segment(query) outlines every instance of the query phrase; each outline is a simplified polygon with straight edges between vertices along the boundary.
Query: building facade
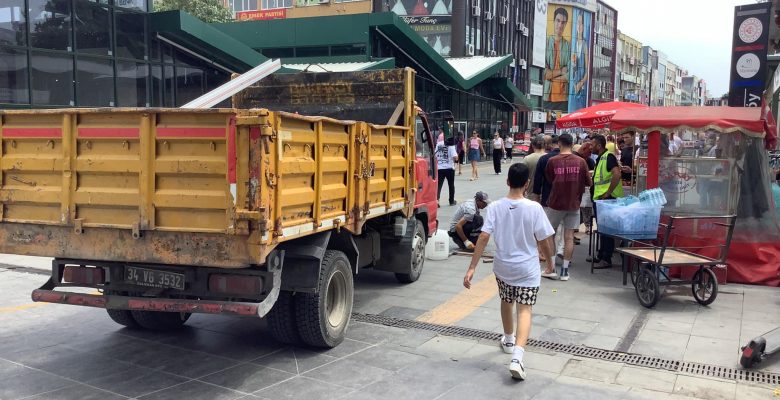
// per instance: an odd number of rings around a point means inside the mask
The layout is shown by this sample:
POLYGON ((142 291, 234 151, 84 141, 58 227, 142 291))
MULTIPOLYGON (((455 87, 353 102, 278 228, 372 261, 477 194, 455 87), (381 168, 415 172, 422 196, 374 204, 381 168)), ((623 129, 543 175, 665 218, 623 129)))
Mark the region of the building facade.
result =
POLYGON ((592 103, 599 103, 612 101, 616 99, 615 85, 617 38, 617 22, 618 14, 616 10, 604 2, 597 1, 596 21, 594 24, 594 40, 592 77, 591 81, 592 87, 591 91, 592 103))
POLYGON ((619 31, 618 36, 618 55, 616 79, 618 94, 617 98, 621 101, 634 102, 640 102, 640 94, 642 86, 643 64, 642 43, 635 39, 619 31))

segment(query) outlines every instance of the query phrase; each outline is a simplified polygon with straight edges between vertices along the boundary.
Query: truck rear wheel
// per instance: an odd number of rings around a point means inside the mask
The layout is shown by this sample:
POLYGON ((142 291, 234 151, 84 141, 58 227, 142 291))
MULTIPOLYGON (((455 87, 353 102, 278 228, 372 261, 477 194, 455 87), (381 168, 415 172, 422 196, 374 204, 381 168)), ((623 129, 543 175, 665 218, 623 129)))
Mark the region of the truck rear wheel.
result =
POLYGON ((417 281, 422 273, 425 257, 426 237, 423 225, 421 221, 417 220, 416 222, 414 235, 412 239, 411 248, 411 258, 408 273, 396 273, 395 275, 397 280, 402 283, 411 283, 417 281))
POLYGON ((146 329, 158 331, 168 331, 180 329, 192 314, 188 313, 165 312, 149 311, 131 310, 132 316, 140 326, 146 329))
POLYGON ((106 309, 109 316, 113 321, 128 328, 135 329, 140 327, 137 321, 133 317, 129 310, 113 309, 106 309))
POLYGON ((343 341, 352 312, 354 288, 353 277, 349 261, 345 254, 341 251, 327 250, 321 262, 318 286, 318 293, 297 293, 295 297, 296 313, 298 331, 303 342, 311 346, 331 348, 336 346, 343 341))
POLYGON ((271 335, 275 341, 285 344, 295 344, 300 342, 300 337, 297 325, 295 303, 295 297, 292 292, 286 291, 281 291, 278 298, 273 307, 270 311, 267 319, 271 335))

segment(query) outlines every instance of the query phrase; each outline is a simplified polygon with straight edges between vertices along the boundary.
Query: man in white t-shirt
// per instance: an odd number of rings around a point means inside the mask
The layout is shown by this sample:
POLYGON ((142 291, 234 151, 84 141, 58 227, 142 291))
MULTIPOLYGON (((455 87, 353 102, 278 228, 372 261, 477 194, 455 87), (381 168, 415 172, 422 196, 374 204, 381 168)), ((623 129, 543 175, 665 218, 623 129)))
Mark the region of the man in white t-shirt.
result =
POLYGON ((555 232, 540 204, 523 197, 529 181, 529 168, 526 164, 518 163, 510 166, 507 183, 510 188, 508 196, 488 205, 482 228, 471 263, 465 275, 463 285, 470 289, 473 275, 488 242, 492 235, 496 248, 493 263, 493 271, 497 281, 501 303, 501 316, 504 334, 499 343, 503 351, 512 354, 509 370, 513 378, 524 380, 526 375, 523 363, 524 347, 526 345, 531 326, 532 307, 536 301, 541 279, 541 275, 537 242, 546 258, 549 268, 554 268, 553 249, 547 238, 551 237, 555 232), (517 315, 516 331, 512 323, 515 311, 517 315))
POLYGON ((449 196, 449 203, 451 206, 456 204, 455 198, 455 188, 454 184, 455 174, 454 168, 458 158, 453 138, 449 138, 446 142, 443 138, 437 143, 436 150, 438 177, 438 186, 437 199, 439 201, 445 178, 448 182, 449 196))

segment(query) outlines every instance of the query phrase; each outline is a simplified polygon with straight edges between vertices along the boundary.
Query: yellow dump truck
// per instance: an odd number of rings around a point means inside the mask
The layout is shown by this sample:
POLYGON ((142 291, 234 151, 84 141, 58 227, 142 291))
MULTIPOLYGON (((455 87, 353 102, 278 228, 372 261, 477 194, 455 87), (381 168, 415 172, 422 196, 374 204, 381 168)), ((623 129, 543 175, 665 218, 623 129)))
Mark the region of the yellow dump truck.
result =
POLYGON ((436 228, 436 174, 431 137, 424 114, 414 104, 414 71, 401 69, 314 78, 309 73, 270 79, 233 97, 235 108, 198 110, 170 109, 76 109, 0 111, 0 167, 0 252, 54 257, 51 279, 32 294, 33 300, 105 308, 112 320, 129 327, 162 330, 179 328, 193 312, 267 317, 275 339, 331 348, 342 341, 352 310, 353 275, 366 266, 394 272, 401 282, 414 282, 422 272, 426 239, 436 228), (378 117, 377 106, 391 111, 383 124, 294 113, 317 105, 333 114, 369 110, 378 117), (262 93, 275 93, 269 104, 292 107, 282 112, 262 107, 262 93), (100 295, 68 290, 73 287, 98 289, 100 295))

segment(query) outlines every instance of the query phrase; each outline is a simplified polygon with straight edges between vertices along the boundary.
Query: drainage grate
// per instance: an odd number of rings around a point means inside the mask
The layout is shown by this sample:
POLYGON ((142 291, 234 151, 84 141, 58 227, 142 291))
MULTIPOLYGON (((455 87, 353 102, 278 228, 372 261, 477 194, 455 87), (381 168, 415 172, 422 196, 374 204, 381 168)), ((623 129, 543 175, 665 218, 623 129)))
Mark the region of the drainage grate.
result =
MULTIPOLYGON (((529 346, 572 355, 581 357, 601 360, 688 374, 765 384, 780 385, 780 374, 758 371, 737 369, 697 363, 685 362, 622 352, 598 349, 580 345, 571 345, 539 340, 528 339, 529 346)), ((396 318, 373 314, 353 313, 353 320, 367 323, 407 329, 411 328, 435 332, 442 335, 464 337, 476 339, 499 340, 502 335, 498 333, 476 329, 436 324, 396 318)))

